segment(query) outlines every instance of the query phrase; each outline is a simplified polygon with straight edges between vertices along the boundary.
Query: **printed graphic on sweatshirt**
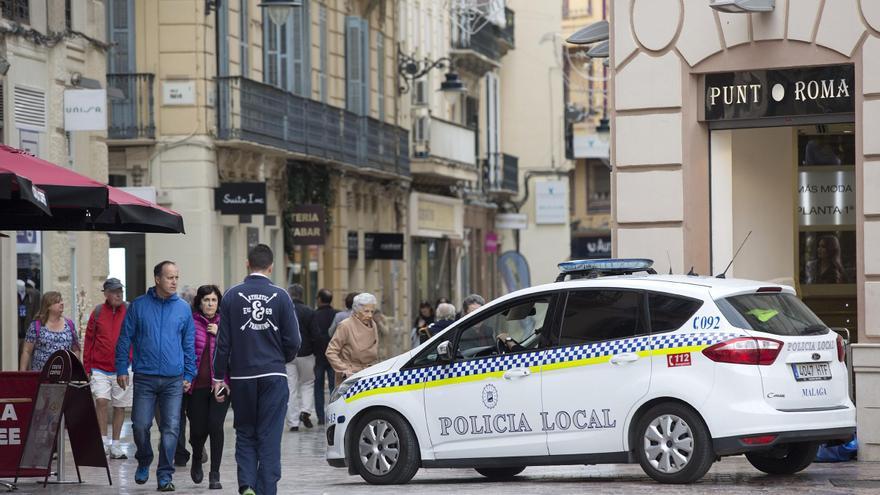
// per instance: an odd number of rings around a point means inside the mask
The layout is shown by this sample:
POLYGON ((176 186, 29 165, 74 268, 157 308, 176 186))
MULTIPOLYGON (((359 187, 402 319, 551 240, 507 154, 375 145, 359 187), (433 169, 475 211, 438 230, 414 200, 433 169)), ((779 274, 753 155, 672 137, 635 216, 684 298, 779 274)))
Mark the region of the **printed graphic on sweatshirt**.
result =
POLYGON ((269 318, 273 313, 273 309, 268 307, 268 303, 277 296, 277 292, 269 296, 262 294, 254 294, 246 296, 241 291, 236 294, 249 304, 242 308, 243 314, 249 318, 239 329, 243 331, 247 329, 258 331, 266 330, 270 328, 278 332, 278 326, 269 318))

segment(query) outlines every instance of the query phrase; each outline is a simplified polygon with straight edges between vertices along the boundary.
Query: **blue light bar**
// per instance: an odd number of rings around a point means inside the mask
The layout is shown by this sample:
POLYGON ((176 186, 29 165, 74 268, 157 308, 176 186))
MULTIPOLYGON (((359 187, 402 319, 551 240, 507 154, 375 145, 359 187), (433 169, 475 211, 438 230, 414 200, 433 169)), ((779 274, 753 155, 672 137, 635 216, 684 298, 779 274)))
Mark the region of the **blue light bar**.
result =
POLYGON ((653 260, 649 259, 629 258, 621 258, 619 259, 612 258, 608 259, 573 260, 564 262, 558 264, 559 272, 566 273, 585 272, 592 271, 629 273, 648 270, 653 264, 653 260))

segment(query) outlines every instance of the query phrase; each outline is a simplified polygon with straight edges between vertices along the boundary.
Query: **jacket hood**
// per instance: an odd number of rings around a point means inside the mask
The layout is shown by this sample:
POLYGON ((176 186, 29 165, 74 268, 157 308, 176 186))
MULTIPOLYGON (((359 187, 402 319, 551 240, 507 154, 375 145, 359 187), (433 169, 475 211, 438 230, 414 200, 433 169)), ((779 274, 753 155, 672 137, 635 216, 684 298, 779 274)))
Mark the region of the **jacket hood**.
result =
POLYGON ((157 293, 155 286, 148 289, 147 294, 153 299, 161 301, 175 301, 180 299, 176 293, 172 293, 168 298, 164 299, 160 298, 157 293))

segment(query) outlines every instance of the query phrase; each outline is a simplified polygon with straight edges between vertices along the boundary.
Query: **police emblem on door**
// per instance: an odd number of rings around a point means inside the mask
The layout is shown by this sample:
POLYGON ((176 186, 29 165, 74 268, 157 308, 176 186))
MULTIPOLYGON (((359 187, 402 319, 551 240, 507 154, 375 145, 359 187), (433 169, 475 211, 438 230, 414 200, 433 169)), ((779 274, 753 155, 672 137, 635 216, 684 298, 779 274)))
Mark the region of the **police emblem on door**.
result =
POLYGON ((493 385, 489 384, 484 387, 482 393, 482 401, 485 407, 489 409, 493 409, 497 404, 498 398, 498 394, 497 390, 493 385))

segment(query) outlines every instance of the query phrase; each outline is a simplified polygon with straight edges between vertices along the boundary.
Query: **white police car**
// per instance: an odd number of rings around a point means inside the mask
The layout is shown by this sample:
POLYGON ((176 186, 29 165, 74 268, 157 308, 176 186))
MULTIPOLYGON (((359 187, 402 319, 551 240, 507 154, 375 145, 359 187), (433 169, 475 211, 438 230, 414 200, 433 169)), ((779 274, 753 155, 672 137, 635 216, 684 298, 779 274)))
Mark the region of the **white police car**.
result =
POLYGON ((487 304, 412 351, 376 365, 349 378, 334 391, 328 411, 327 461, 375 484, 406 483, 420 467, 469 467, 492 479, 510 478, 531 465, 638 463, 651 478, 663 483, 687 483, 700 479, 719 457, 745 453, 752 465, 766 473, 787 474, 805 469, 815 457, 819 441, 850 438, 855 433, 855 408, 848 395, 848 376, 842 339, 823 324, 787 287, 752 281, 693 276, 655 275, 649 259, 560 263, 562 281, 518 291, 487 304))

